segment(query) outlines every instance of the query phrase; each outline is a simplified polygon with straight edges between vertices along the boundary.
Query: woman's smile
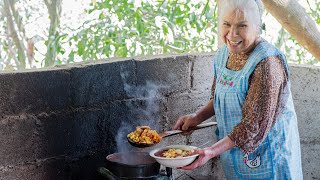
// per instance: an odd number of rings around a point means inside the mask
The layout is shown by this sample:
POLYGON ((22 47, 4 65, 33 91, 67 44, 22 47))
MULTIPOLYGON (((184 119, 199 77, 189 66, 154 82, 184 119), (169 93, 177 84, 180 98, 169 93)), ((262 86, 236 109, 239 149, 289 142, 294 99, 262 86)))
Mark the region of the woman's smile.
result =
POLYGON ((239 10, 236 10, 228 12, 223 16, 222 23, 222 38, 224 42, 227 46, 230 52, 235 53, 246 53, 251 51, 254 46, 255 40, 259 37, 256 30, 257 30, 255 25, 249 20, 251 19, 246 19, 243 12, 239 10))
POLYGON ((241 45, 239 44, 243 42, 241 41, 236 41, 228 40, 228 41, 231 46, 235 46, 235 47, 239 45, 241 45))

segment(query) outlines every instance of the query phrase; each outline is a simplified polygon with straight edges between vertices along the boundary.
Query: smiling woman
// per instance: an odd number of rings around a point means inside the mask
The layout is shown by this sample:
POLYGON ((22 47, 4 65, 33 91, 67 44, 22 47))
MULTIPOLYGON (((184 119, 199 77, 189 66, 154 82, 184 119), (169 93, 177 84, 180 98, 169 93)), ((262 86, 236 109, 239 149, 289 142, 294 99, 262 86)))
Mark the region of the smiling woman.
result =
POLYGON ((215 115, 218 125, 217 134, 219 141, 209 147, 193 150, 200 156, 192 164, 181 168, 188 171, 203 165, 210 159, 220 155, 224 171, 227 179, 302 179, 302 174, 300 144, 296 115, 293 105, 290 87, 289 71, 287 61, 283 53, 265 40, 260 37, 262 9, 261 0, 224 0, 222 4, 221 17, 221 34, 224 44, 215 54, 213 71, 214 77, 212 88, 212 97, 208 104, 193 114, 180 117, 173 128, 186 130, 215 115))
POLYGON ((223 41, 228 47, 229 51, 232 53, 247 53, 251 52, 256 45, 257 45, 260 40, 261 26, 262 26, 261 19, 262 13, 263 12, 259 7, 257 3, 252 3, 249 1, 245 4, 241 5, 241 7, 234 7, 237 5, 233 3, 228 3, 228 1, 223 3, 222 4, 221 8, 220 23, 222 23, 221 33, 221 37, 223 41))

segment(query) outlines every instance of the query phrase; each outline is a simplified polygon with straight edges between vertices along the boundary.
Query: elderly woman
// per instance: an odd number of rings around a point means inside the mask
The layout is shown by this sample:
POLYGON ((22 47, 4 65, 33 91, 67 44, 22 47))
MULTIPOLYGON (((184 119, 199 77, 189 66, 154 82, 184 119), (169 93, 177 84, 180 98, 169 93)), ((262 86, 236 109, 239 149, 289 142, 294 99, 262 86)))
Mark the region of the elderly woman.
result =
POLYGON ((222 162, 224 171, 227 179, 303 179, 302 175, 300 146, 296 115, 291 94, 288 65, 285 56, 276 48, 264 40, 259 36, 261 31, 261 18, 263 11, 263 6, 261 0, 224 0, 221 7, 220 22, 221 34, 224 44, 216 53, 214 57, 214 80, 212 88, 212 97, 208 104, 193 114, 187 115, 179 118, 173 129, 179 129, 186 130, 215 115, 218 124, 217 133, 219 141, 211 146, 195 151, 200 157, 190 165, 181 169, 191 170, 206 163, 210 159, 219 155, 222 162))

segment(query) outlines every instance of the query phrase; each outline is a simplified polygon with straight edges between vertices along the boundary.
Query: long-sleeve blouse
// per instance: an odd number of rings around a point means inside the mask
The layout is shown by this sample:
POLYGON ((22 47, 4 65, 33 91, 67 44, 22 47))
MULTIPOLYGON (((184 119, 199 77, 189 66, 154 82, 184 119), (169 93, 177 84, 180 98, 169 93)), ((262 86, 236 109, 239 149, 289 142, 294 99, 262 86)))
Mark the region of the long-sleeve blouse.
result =
MULTIPOLYGON (((286 87, 288 79, 288 75, 279 57, 267 57, 258 64, 249 79, 249 88, 242 109, 242 122, 235 126, 231 133, 228 136, 242 152, 248 154, 256 150, 261 143, 265 138, 275 122, 277 118, 277 114, 280 110, 281 107, 279 106, 281 98, 280 96, 286 87)), ((231 70, 241 70, 245 63, 239 64, 239 62, 233 62, 228 59, 227 68, 231 70)), ((215 87, 215 79, 214 79, 211 96, 213 98, 215 87)))

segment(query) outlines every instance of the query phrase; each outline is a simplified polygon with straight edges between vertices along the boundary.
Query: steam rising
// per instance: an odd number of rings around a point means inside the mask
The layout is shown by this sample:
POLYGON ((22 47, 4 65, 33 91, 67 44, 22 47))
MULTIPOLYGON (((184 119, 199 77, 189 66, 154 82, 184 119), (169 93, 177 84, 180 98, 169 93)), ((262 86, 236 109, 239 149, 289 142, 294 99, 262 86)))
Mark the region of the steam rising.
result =
POLYGON ((157 127, 157 123, 160 119, 159 114, 160 116, 159 109, 159 100, 163 96, 158 92, 162 88, 166 88, 165 86, 157 85, 155 83, 147 81, 145 85, 141 86, 131 85, 127 82, 129 75, 128 71, 124 70, 124 66, 121 66, 121 70, 120 74, 124 85, 124 89, 128 97, 133 98, 126 101, 126 105, 129 110, 128 114, 130 114, 130 118, 134 118, 133 121, 129 121, 122 122, 117 134, 116 137, 117 148, 118 152, 125 152, 131 150, 132 146, 127 142, 126 137, 128 133, 134 130, 136 126, 141 125, 149 125, 153 129, 159 130, 159 127, 157 127))

